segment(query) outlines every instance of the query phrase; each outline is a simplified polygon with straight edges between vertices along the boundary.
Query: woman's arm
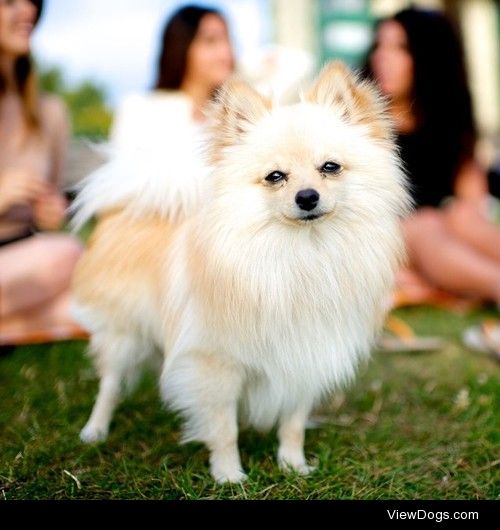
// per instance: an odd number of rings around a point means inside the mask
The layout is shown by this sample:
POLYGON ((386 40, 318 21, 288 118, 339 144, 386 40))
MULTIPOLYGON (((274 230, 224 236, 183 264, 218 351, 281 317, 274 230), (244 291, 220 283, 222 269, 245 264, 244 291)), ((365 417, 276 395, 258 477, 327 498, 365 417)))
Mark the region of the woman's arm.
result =
POLYGON ((454 191, 457 198, 474 205, 482 210, 485 208, 485 201, 488 191, 488 186, 486 174, 475 160, 471 159, 463 162, 459 170, 455 180, 454 191))
POLYGON ((44 122, 44 133, 48 136, 49 176, 50 185, 46 192, 37 198, 34 204, 33 212, 35 225, 42 230, 58 230, 64 222, 65 218, 66 201, 61 189, 63 185, 63 177, 67 145, 69 134, 69 122, 66 109, 62 102, 56 97, 45 97, 42 103, 42 118, 44 122))
POLYGON ((42 113, 45 121, 49 144, 50 168, 49 180, 59 189, 61 189, 63 182, 66 155, 70 132, 70 124, 68 114, 65 106, 59 98, 51 96, 44 98, 42 105, 43 106, 42 113))

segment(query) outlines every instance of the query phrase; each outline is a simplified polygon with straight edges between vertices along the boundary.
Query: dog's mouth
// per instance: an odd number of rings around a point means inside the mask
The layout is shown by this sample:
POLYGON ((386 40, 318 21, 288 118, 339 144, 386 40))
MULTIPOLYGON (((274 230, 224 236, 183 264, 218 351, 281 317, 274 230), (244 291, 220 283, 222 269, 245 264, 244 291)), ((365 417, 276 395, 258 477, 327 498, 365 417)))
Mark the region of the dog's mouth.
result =
POLYGON ((316 220, 324 216, 326 214, 322 213, 317 213, 319 214, 310 214, 306 216, 300 217, 299 216, 298 220, 308 222, 316 220))
POLYGON ((302 225, 306 225, 313 224, 324 219, 324 218, 328 217, 328 214, 333 212, 318 212, 316 213, 310 213, 306 215, 300 216, 294 219, 295 222, 298 223, 302 225))
POLYGON ((329 216, 333 212, 320 212, 316 213, 310 213, 306 215, 294 217, 283 216, 283 219, 287 222, 295 225, 299 224, 300 225, 308 225, 313 224, 329 216))

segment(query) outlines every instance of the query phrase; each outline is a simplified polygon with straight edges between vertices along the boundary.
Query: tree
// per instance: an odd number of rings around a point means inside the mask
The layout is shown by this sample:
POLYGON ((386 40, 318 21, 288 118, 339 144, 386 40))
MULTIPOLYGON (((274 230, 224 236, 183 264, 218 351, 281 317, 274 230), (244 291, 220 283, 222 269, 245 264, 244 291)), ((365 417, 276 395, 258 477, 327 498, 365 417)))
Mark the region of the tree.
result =
POLYGON ((65 101, 71 117, 73 128, 73 135, 77 137, 85 137, 96 140, 108 138, 112 120, 112 113, 105 103, 106 96, 104 88, 89 80, 84 81, 73 87, 68 87, 61 69, 56 67, 39 68, 39 81, 42 92, 57 94, 65 101))

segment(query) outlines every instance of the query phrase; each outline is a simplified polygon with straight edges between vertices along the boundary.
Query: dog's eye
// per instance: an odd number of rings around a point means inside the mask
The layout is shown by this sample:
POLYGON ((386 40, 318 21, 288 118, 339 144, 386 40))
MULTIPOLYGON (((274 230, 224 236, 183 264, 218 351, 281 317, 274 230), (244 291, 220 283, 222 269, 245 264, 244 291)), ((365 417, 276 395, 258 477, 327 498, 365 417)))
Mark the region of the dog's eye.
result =
POLYGON ((287 176, 286 174, 280 171, 273 171, 265 177, 265 180, 271 183, 275 183, 279 182, 283 180, 286 180, 287 176))
POLYGON ((336 174, 340 172, 342 168, 339 164, 331 161, 326 161, 323 165, 320 170, 322 173, 331 174, 336 174))

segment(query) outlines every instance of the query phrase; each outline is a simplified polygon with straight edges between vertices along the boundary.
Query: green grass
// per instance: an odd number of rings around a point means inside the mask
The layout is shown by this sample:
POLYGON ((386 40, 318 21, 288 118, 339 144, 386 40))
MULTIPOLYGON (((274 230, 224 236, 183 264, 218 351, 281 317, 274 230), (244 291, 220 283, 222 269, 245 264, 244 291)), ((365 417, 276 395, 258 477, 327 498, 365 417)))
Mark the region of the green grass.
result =
POLYGON ((85 446, 78 441, 78 433, 88 417, 98 385, 90 363, 84 354, 85 343, 67 343, 19 348, 0 359, 0 498, 15 499, 416 499, 492 499, 500 497, 499 407, 498 400, 500 386, 499 365, 487 357, 466 350, 459 341, 462 329, 486 316, 485 311, 465 317, 430 308, 398 311, 421 334, 441 334, 449 339, 449 345, 440 352, 413 354, 376 354, 371 362, 363 368, 354 386, 335 395, 318 414, 324 422, 320 428, 307 431, 306 453, 319 467, 309 478, 281 474, 275 463, 276 443, 274 434, 260 435, 251 431, 243 432, 240 439, 243 464, 250 477, 243 486, 215 486, 207 471, 207 452, 200 444, 178 445, 180 420, 161 407, 154 378, 147 375, 138 390, 117 410, 108 442, 97 446, 85 446))

